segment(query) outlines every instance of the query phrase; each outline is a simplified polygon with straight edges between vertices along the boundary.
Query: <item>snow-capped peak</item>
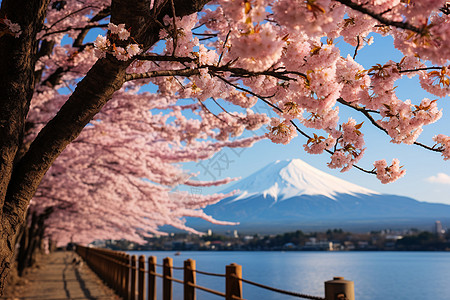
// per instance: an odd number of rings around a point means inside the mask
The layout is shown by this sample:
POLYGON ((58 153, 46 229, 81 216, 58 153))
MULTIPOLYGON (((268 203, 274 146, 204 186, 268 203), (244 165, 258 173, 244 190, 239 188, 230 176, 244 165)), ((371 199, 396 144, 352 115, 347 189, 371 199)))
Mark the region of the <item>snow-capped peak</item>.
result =
POLYGON ((255 195, 264 195, 264 197, 271 196, 277 201, 281 201, 295 196, 306 195, 322 195, 334 199, 337 194, 349 194, 353 195, 360 194, 378 194, 377 192, 367 189, 325 173, 311 166, 299 159, 293 159, 291 160, 277 161, 268 165, 260 170, 239 181, 235 184, 224 190, 223 192, 230 192, 234 190, 239 190, 238 197, 233 200, 235 201, 255 195))

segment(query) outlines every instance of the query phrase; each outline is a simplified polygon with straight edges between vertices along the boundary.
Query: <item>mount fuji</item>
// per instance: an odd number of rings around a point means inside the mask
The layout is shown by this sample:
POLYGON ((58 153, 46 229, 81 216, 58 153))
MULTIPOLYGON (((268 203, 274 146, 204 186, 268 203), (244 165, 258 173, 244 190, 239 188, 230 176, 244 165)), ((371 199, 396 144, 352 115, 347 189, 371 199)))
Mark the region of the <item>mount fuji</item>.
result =
POLYGON ((299 159, 282 161, 277 161, 270 164, 222 191, 224 194, 237 190, 236 194, 204 209, 206 213, 219 220, 239 222, 238 226, 215 226, 201 220, 188 219, 187 225, 200 230, 211 228, 218 231, 223 231, 234 229, 250 232, 263 232, 267 233, 301 229, 306 230, 321 230, 331 228, 340 228, 357 231, 373 230, 391 228, 396 229, 412 227, 430 229, 436 220, 450 223, 450 205, 422 202, 407 197, 383 194, 367 189, 325 173, 311 166, 299 159))

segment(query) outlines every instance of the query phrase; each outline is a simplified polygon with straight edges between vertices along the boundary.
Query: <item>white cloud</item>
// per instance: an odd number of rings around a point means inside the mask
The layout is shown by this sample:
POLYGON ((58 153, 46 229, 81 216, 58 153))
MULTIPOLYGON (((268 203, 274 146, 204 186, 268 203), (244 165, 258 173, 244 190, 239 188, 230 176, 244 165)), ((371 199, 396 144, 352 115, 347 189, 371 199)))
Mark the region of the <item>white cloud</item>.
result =
POLYGON ((450 176, 444 173, 438 173, 437 175, 426 178, 427 181, 433 183, 445 184, 450 185, 450 176))

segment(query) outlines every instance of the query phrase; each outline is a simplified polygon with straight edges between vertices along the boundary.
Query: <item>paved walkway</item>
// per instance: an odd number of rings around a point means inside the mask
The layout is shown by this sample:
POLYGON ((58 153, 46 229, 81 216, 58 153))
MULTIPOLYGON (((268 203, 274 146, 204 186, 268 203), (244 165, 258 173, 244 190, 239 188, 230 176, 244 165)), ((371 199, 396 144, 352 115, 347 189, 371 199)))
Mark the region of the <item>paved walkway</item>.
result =
POLYGON ((34 269, 28 277, 29 284, 21 288, 20 297, 14 298, 18 300, 60 300, 67 299, 76 300, 87 299, 91 300, 100 299, 120 299, 114 292, 104 285, 94 272, 92 272, 88 266, 81 261, 77 255, 72 252, 68 251, 66 252, 55 252, 44 257, 40 263, 40 268, 34 269), (79 263, 74 263, 74 258, 78 259, 79 263))

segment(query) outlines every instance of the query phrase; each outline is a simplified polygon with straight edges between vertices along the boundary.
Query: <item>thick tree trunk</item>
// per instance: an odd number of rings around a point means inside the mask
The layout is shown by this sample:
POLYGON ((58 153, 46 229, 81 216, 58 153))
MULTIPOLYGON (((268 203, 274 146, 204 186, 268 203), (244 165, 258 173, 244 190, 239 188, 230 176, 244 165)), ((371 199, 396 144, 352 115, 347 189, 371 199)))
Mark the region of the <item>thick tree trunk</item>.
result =
POLYGON ((17 163, 11 176, 3 208, 2 223, 3 229, 0 244, 0 290, 6 277, 5 270, 10 269, 17 230, 25 220, 26 211, 28 204, 35 192, 43 176, 56 158, 70 142, 74 140, 88 123, 111 97, 113 93, 122 86, 126 68, 129 64, 113 61, 114 58, 99 60, 79 84, 70 98, 57 115, 46 126, 39 134, 21 160, 17 163), (99 81, 104 84, 99 86, 99 81))
POLYGON ((35 55, 37 47, 36 35, 42 27, 49 0, 3 0, 0 9, 0 17, 8 17, 13 23, 17 23, 21 26, 22 32, 18 38, 7 34, 0 37, 0 160, 0 239, 0 293, 3 292, 6 276, 11 266, 16 236, 22 222, 13 225, 5 213, 4 204, 6 200, 11 178, 16 160, 16 155, 22 143, 26 116, 28 111, 34 88, 34 77, 35 55))

